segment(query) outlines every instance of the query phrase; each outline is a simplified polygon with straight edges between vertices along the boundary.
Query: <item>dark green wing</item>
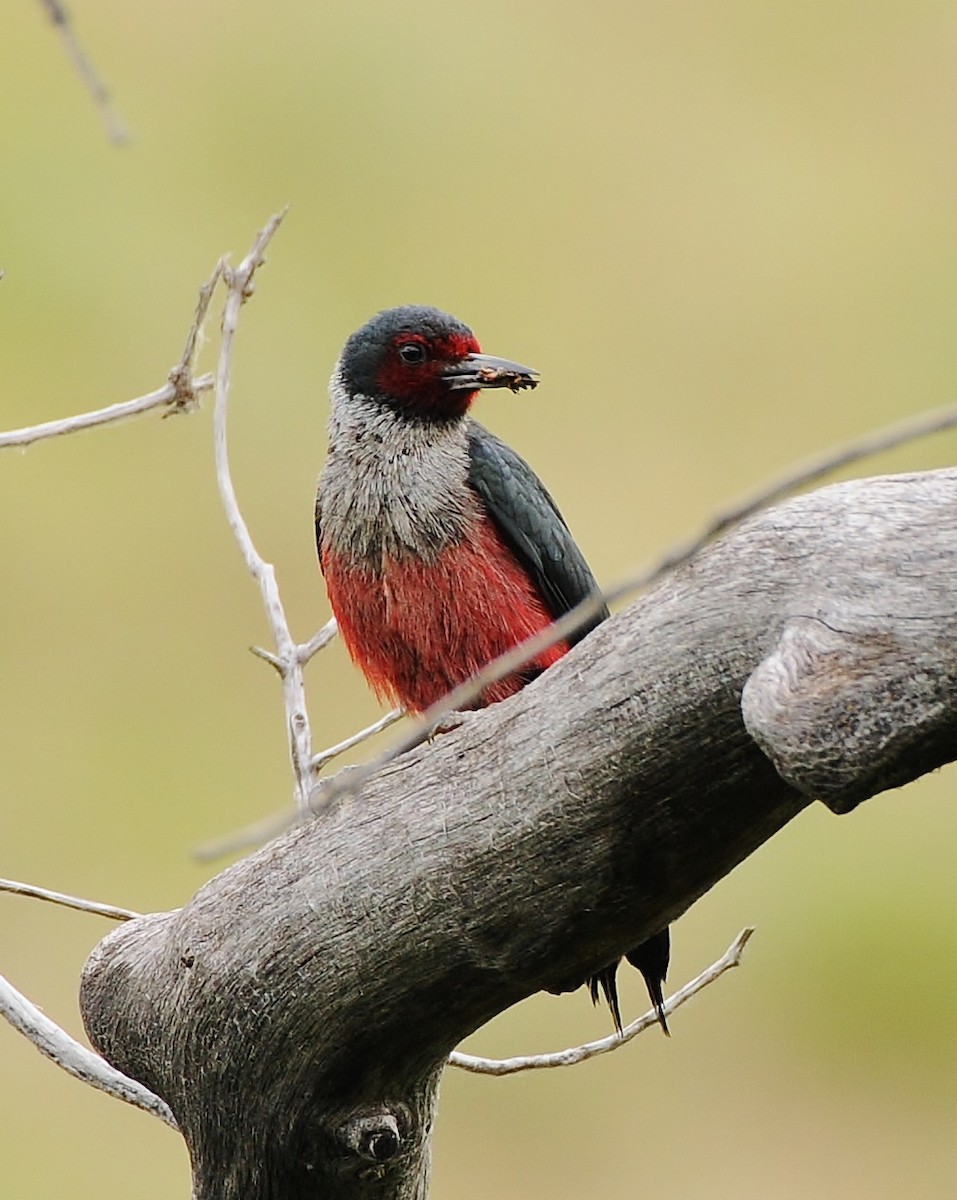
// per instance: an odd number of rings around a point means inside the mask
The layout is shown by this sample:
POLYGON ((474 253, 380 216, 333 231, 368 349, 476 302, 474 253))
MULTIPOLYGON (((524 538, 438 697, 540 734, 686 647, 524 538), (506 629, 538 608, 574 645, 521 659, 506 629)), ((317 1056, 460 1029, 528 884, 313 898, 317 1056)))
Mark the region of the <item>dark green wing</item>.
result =
MULTIPOLYGON (((470 466, 469 481, 500 533, 537 584, 553 616, 557 619, 599 588, 550 494, 525 461, 514 451, 477 423, 471 422, 469 436, 470 466)), ((663 1031, 668 1032, 663 1005, 663 987, 669 963, 670 937, 667 926, 627 954, 629 961, 642 973, 663 1031)), ((604 992, 617 1027, 621 1030, 616 981, 618 959, 588 980, 593 998, 604 992)), ((577 642, 610 614, 603 604, 599 614, 569 640, 577 642)))
MULTIPOLYGON (((470 484, 505 541, 536 583, 553 617, 558 618, 600 589, 551 496, 527 463, 514 451, 479 424, 471 421, 469 432, 470 484)), ((578 642, 610 614, 603 604, 600 612, 568 640, 578 642)))

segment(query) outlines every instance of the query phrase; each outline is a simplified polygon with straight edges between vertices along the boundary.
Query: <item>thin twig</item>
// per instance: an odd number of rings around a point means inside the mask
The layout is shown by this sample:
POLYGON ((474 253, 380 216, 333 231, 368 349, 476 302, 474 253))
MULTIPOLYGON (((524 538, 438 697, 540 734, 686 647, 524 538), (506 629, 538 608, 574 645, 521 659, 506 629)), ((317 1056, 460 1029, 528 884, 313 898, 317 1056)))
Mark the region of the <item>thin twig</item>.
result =
POLYGON ((300 649, 291 634, 272 564, 266 562, 257 550, 239 506, 230 471, 227 442, 227 416, 234 341, 242 306, 252 293, 254 273, 264 264, 266 247, 281 223, 284 212, 272 216, 257 236, 248 254, 235 269, 226 267, 224 274, 227 287, 219 361, 216 376, 216 401, 214 415, 214 443, 217 481, 226 518, 248 569, 258 584, 276 649, 275 661, 269 658, 281 673, 297 811, 306 811, 315 779, 312 766, 311 733, 306 706, 300 649))
POLYGON ((160 407, 166 407, 166 415, 191 411, 197 406, 199 396, 214 387, 214 377, 210 373, 194 378, 195 359, 201 344, 202 332, 214 290, 223 273, 223 261, 219 262, 207 282, 200 288, 198 299, 181 358, 169 373, 167 385, 146 395, 87 413, 50 421, 37 425, 0 433, 0 449, 16 446, 24 447, 39 441, 120 420, 160 407))
POLYGON ((392 710, 375 722, 340 742, 316 754, 312 760, 312 767, 317 771, 328 762, 388 728, 402 718, 406 711, 402 708, 397 708, 392 710))
POLYGON ((6 892, 46 901, 74 909, 122 921, 135 919, 142 915, 132 910, 79 898, 33 885, 6 879, 0 879, 0 892, 6 892))
MULTIPOLYGON (((621 1048, 647 1029, 658 1026, 658 1017, 651 1011, 625 1027, 620 1036, 616 1033, 602 1039, 558 1052, 531 1056, 522 1056, 501 1060, 490 1059, 454 1052, 449 1057, 450 1064, 474 1073, 499 1076, 528 1070, 549 1069, 573 1065, 621 1048)), ((668 999, 663 1006, 668 1017, 690 998, 715 981, 727 971, 739 965, 743 951, 754 930, 746 927, 738 936, 722 957, 668 999)))
MULTIPOLYGON (((220 838, 214 839, 195 848, 193 855, 199 861, 212 861, 262 844, 294 824, 302 816, 296 811, 284 811, 261 819, 220 838)), ((318 771, 329 761, 389 727, 406 715, 404 709, 394 709, 361 731, 315 755, 312 760, 313 770, 318 771)), ((274 657, 269 655, 268 659, 271 663, 274 657)))
MULTIPOLYGON (((220 258, 207 281, 200 287, 193 319, 189 328, 181 357, 177 365, 169 372, 169 382, 177 388, 179 395, 177 403, 168 410, 164 417, 180 412, 191 411, 197 402, 192 377, 197 357, 203 344, 205 324, 213 295, 224 273, 226 265, 225 258, 220 258)), ((211 388, 213 384, 213 377, 209 376, 211 388)))
POLYGON ((293 826, 302 819, 297 809, 288 809, 276 814, 271 814, 225 835, 217 837, 195 847, 191 853, 197 862, 210 862, 261 846, 293 826))
POLYGON ((901 445, 957 426, 957 404, 951 404, 866 434, 836 450, 808 459, 711 519, 700 533, 679 544, 663 557, 601 593, 593 595, 540 632, 494 660, 425 711, 405 736, 375 759, 333 779, 318 782, 311 801, 312 811, 317 815, 342 796, 356 794, 377 772, 427 740, 435 728, 454 714, 472 705, 489 686, 507 677, 551 647, 564 640, 594 617, 603 604, 628 598, 694 558, 714 538, 783 497, 847 465, 901 445))
POLYGON ((51 20, 60 30, 70 56, 87 89, 90 93, 101 114, 111 141, 118 145, 126 144, 129 139, 128 131, 112 107, 108 91, 76 38, 69 16, 58 0, 41 0, 51 20))
MULTIPOLYGON (((0 433, 0 449, 15 446, 26 446, 38 441, 124 419, 159 407, 174 405, 182 407, 182 395, 174 384, 167 384, 162 388, 135 399, 115 404, 99 410, 47 422, 37 425, 0 433)), ((192 381, 191 386, 193 397, 212 388, 214 383, 213 376, 206 374, 192 381)))
POLYGON ((249 647, 251 653, 255 656, 266 662, 274 668, 282 676, 284 670, 282 660, 276 655, 262 647, 255 645, 249 647))
POLYGON ((305 665, 321 650, 334 639, 338 632, 338 626, 335 618, 331 618, 308 642, 301 644, 298 648, 298 658, 301 665, 305 665))
POLYGON ((0 1014, 47 1057, 74 1077, 116 1098, 140 1108, 163 1121, 173 1129, 178 1128, 173 1114, 164 1101, 137 1082, 116 1070, 102 1058, 79 1043, 45 1015, 4 978, 0 975, 0 1014))
POLYGON ((837 448, 806 458, 789 468, 774 481, 760 488, 713 518, 697 541, 711 539, 742 520, 800 488, 806 487, 846 466, 913 441, 957 427, 957 402, 919 413, 862 435, 837 448))

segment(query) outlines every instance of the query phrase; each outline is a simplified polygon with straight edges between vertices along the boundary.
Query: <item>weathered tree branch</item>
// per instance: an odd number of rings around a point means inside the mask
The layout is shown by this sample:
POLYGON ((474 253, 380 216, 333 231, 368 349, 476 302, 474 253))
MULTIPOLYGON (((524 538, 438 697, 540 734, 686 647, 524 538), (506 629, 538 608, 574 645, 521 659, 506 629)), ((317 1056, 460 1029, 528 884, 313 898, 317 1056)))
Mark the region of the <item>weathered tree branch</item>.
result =
POLYGON ((663 580, 653 592, 604 625, 529 688, 387 766, 352 794, 212 880, 184 909, 129 922, 104 939, 87 964, 80 1001, 90 1036, 108 1060, 167 1100, 191 1150, 196 1200, 325 1197, 422 1197, 427 1190, 429 1134, 442 1064, 455 1044, 495 1014, 538 989, 564 990, 682 912, 817 795, 839 812, 885 788, 898 785, 957 756, 957 470, 841 483, 756 516, 663 580))

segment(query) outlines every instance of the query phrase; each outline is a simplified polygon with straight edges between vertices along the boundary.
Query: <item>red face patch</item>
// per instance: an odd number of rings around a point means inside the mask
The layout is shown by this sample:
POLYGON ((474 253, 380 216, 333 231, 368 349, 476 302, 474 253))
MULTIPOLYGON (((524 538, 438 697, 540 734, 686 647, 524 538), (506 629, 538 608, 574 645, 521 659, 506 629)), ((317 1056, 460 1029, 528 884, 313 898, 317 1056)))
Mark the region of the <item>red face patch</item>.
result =
POLYGON ((449 367, 459 362, 469 354, 480 352, 480 346, 474 336, 455 334, 444 336, 428 337, 420 332, 401 332, 392 337, 376 376, 376 383, 380 393, 428 414, 453 417, 464 414, 479 390, 450 389, 442 376, 449 367))

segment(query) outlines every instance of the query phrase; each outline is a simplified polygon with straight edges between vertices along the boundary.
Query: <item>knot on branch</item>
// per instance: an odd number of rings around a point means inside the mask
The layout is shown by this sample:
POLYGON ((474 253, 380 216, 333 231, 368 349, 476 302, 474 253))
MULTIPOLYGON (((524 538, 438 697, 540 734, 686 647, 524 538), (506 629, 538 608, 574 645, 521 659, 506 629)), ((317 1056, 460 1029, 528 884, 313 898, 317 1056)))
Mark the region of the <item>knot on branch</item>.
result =
POLYGON ((753 670, 742 691, 742 712, 746 728, 786 782, 808 796, 822 800, 834 813, 846 813, 874 793, 903 784, 953 758, 957 742, 957 705, 949 654, 940 643, 949 621, 932 622, 877 613, 863 617, 847 613, 832 617, 794 617, 785 624, 774 650, 753 670))
POLYGON ((359 1110, 337 1129, 337 1138, 346 1148, 363 1161, 381 1167, 399 1154, 403 1146, 403 1133, 408 1131, 411 1121, 408 1109, 403 1105, 399 1105, 394 1109, 387 1108, 359 1110))
POLYGON ((164 418, 177 414, 192 412, 198 407, 202 393, 211 389, 213 381, 209 374, 194 379, 190 366, 182 363, 172 369, 168 376, 168 383, 173 391, 166 401, 166 410, 163 414, 164 418))

